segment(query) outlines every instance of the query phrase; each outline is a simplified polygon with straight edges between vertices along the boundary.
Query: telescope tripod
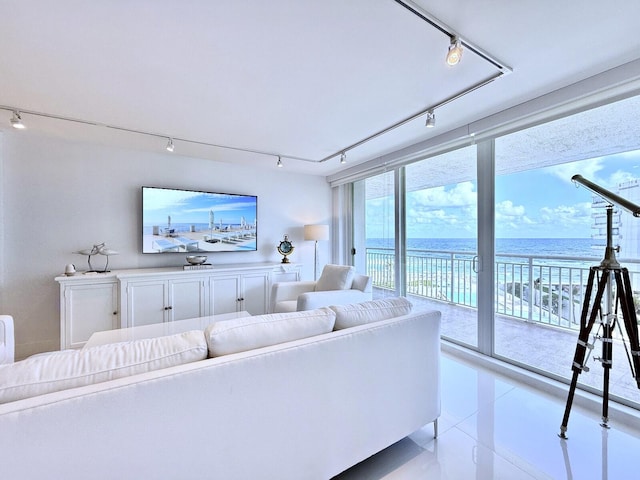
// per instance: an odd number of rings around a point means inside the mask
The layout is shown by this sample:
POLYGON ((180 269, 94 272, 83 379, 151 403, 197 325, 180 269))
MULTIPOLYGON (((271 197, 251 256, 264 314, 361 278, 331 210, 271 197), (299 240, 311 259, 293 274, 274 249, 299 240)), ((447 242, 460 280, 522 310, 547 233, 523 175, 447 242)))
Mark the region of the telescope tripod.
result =
POLYGON ((629 350, 622 336, 632 374, 640 389, 640 351, 637 320, 628 270, 619 266, 612 253, 610 261, 605 260, 600 266, 591 266, 581 314, 579 336, 572 366, 573 374, 559 437, 567 440, 566 431, 579 374, 590 369, 585 364, 594 346, 588 340, 597 318, 602 329, 602 335, 593 337, 602 340, 602 357, 593 359, 600 361, 604 370, 603 388, 602 427, 608 428, 609 375, 612 366, 613 332, 619 323, 617 315, 618 306, 621 310, 624 325, 629 343, 629 350), (590 302, 595 279, 597 282, 597 290, 591 309, 590 302))

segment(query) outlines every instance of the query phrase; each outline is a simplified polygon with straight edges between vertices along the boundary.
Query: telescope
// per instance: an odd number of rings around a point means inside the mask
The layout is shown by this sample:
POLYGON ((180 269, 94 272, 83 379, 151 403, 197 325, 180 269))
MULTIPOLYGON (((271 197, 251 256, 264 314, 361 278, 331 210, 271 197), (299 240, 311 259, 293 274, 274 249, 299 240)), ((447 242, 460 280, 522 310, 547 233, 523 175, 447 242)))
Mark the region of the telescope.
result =
POLYGON ((612 205, 616 205, 624 209, 630 213, 635 217, 640 217, 640 206, 639 206, 616 194, 607 190, 600 186, 586 179, 577 173, 570 179, 574 182, 582 185, 594 193, 606 200, 612 205))
POLYGON ((604 370, 603 387, 602 428, 608 428, 609 377, 613 362, 613 333, 616 327, 620 328, 620 334, 627 356, 632 375, 640 389, 640 335, 633 296, 633 291, 628 270, 620 265, 616 259, 612 239, 612 218, 614 204, 629 212, 635 217, 640 217, 640 207, 584 178, 580 175, 574 175, 571 180, 582 185, 608 202, 606 206, 607 226, 605 256, 599 266, 590 267, 586 289, 583 294, 583 305, 580 321, 580 329, 572 366, 573 374, 559 436, 563 439, 567 439, 566 431, 579 374, 589 371, 586 363, 596 340, 602 341, 602 356, 598 358, 604 370), (593 342, 589 343, 589 337, 597 323, 598 330, 593 337, 593 342), (594 286, 596 291, 592 302, 594 286))

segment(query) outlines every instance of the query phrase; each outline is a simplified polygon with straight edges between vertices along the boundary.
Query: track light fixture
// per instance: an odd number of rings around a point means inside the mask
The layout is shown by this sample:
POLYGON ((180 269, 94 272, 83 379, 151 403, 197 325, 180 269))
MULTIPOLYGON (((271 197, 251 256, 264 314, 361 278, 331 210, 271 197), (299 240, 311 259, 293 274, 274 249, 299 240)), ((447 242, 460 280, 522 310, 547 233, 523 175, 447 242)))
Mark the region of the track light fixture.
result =
POLYGON ((168 141, 166 148, 167 151, 172 152, 174 151, 174 146, 173 139, 171 138, 169 138, 168 141))
POLYGON ((449 66, 457 65, 460 61, 462 56, 463 50, 459 37, 454 36, 451 40, 446 57, 446 61, 449 66))
POLYGON ((340 161, 341 164, 346 164, 346 152, 342 152, 341 154, 340 161))
POLYGON ((280 168, 283 167, 283 163, 282 163, 280 155, 279 157, 278 155, 277 166, 278 167, 280 168))
POLYGON ((426 124, 425 122, 425 124, 427 128, 431 128, 435 127, 435 115, 433 111, 431 110, 427 112, 426 124))
POLYGON ((24 123, 23 123, 19 112, 17 111, 13 111, 13 115, 11 119, 10 120, 11 125, 15 128, 18 129, 24 129, 25 127, 24 123))

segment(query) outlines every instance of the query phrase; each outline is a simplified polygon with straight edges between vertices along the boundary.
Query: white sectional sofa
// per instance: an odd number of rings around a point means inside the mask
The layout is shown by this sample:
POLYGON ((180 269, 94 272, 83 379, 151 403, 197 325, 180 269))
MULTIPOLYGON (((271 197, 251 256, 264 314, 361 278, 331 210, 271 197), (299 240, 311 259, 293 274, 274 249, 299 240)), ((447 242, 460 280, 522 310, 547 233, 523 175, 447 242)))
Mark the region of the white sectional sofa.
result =
POLYGON ((0 447, 2 478, 13 479, 279 479, 328 479, 440 417, 440 311, 412 312, 405 299, 398 298, 306 311, 243 318, 211 325, 205 330, 180 334, 177 348, 170 337, 99 346, 82 351, 60 352, 0 366, 0 396, 7 402, 0 405, 0 447), (46 377, 23 367, 27 361, 40 370, 53 369, 65 381, 89 383, 79 387, 68 383, 49 393, 22 387, 16 371, 22 369, 28 383, 46 377), (176 355, 186 362, 168 367, 176 355), (119 379, 112 375, 119 370, 126 370, 119 379), (147 361, 154 364, 141 374, 147 361), (161 359, 146 357, 159 352, 161 359), (17 400, 10 395, 26 397, 17 400))

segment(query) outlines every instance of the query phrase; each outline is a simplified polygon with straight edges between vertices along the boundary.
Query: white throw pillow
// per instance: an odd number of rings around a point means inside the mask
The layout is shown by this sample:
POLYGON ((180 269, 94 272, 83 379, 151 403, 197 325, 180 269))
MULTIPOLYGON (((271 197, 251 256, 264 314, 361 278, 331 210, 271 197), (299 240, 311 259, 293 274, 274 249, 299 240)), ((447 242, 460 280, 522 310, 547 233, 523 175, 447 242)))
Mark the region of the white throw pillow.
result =
POLYGON ((101 382, 205 359, 207 355, 207 345, 202 331, 191 331, 169 336, 103 345, 81 350, 67 350, 41 355, 36 355, 10 365, 0 365, 0 403, 8 402, 43 394, 101 382))
POLYGON ((319 309, 301 312, 278 313, 216 322, 205 328, 205 335, 209 348, 209 356, 213 357, 245 351, 327 333, 333 331, 336 315, 330 308, 325 307, 319 309))
POLYGON ((325 291, 350 289, 352 285, 355 273, 355 268, 352 266, 334 265, 330 264, 324 267, 320 277, 316 283, 315 291, 325 291))
POLYGON ((355 304, 341 305, 335 305, 330 307, 336 314, 336 320, 334 329, 337 330, 378 321, 409 314, 412 309, 412 303, 404 297, 393 297, 391 298, 375 300, 355 304))

